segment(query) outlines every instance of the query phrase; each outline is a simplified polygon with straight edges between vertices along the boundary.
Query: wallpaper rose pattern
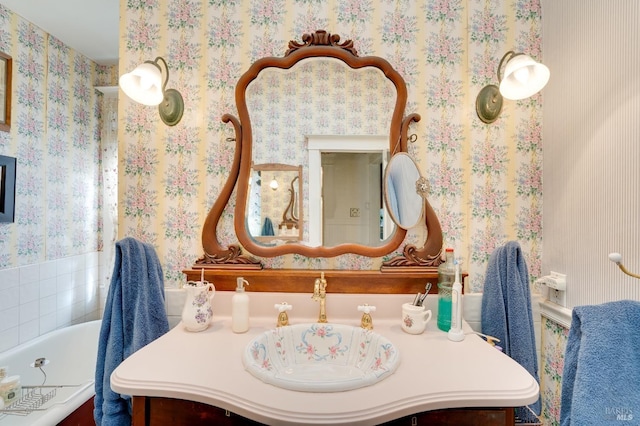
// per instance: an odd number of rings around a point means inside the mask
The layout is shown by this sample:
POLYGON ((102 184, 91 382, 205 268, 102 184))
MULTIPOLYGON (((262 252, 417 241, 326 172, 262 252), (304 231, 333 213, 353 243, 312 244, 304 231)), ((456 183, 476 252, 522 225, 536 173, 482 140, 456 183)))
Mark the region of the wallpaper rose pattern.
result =
MULTIPOLYGON (((167 285, 176 286, 185 279, 181 271, 190 267, 201 254, 200 231, 207 213, 227 179, 234 149, 233 126, 220 120, 224 113, 236 114, 234 94, 236 81, 258 57, 284 55, 289 40, 301 41, 302 34, 322 29, 341 36, 341 40, 353 39, 360 56, 374 55, 384 57, 406 80, 409 98, 405 113, 419 113, 422 118, 408 130, 418 138, 408 149, 433 187, 429 200, 439 215, 447 246, 455 248, 468 272, 472 291, 482 291, 487 262, 493 249, 509 240, 520 241, 532 278, 540 276, 542 208, 541 94, 522 101, 505 101, 501 117, 490 126, 480 122, 475 113, 475 96, 484 85, 497 82, 496 68, 502 56, 509 50, 522 51, 542 60, 540 0, 464 2, 460 0, 386 0, 375 2, 368 0, 266 0, 262 1, 234 0, 129 0, 121 3, 123 47, 121 51, 120 73, 129 71, 143 61, 162 55, 171 67, 169 86, 182 91, 186 109, 182 121, 174 128, 163 125, 154 108, 142 107, 125 98, 120 102, 120 219, 119 236, 134 236, 154 244, 162 260, 167 285)), ((378 269, 382 261, 349 254, 329 259, 290 255, 262 259, 266 268, 378 269)), ((233 227, 235 191, 217 229, 221 244, 237 244, 233 227)), ((282 162, 294 155, 286 144, 269 144, 269 156, 282 162)), ((419 244, 425 237, 422 227, 408 233, 405 243, 419 244)), ((318 118, 320 127, 336 123, 324 117, 318 118)), ((286 132, 286 126, 273 127, 275 131, 286 132)))
MULTIPOLYGON (((185 99, 186 114, 178 125, 169 129, 160 121, 155 108, 143 107, 121 96, 118 113, 119 165, 119 237, 134 236, 154 244, 162 260, 166 284, 173 287, 184 280, 181 270, 190 266, 201 255, 200 234, 204 218, 226 181, 233 155, 233 127, 221 121, 223 113, 236 114, 234 96, 235 82, 256 58, 269 55, 282 56, 290 39, 300 41, 302 33, 323 29, 340 35, 342 40, 353 39, 359 54, 385 57, 407 81, 409 97, 406 113, 418 112, 423 118, 409 129, 418 139, 408 148, 432 186, 430 201, 439 215, 447 245, 455 248, 470 276, 472 291, 482 291, 487 260, 495 247, 513 238, 522 244, 532 278, 540 275, 542 191, 541 95, 521 101, 505 101, 501 119, 487 126, 475 117, 475 96, 486 83, 497 83, 496 68, 502 55, 512 48, 542 60, 540 0, 464 2, 460 0, 340 0, 126 0, 121 2, 121 56, 119 68, 98 66, 0 5, 0 51, 11 54, 14 60, 12 126, 11 133, 0 132, 0 153, 19 157, 17 214, 15 225, 0 224, 0 269, 30 264, 100 249, 102 245, 100 141, 101 103, 92 86, 116 84, 118 75, 155 56, 165 56, 171 70, 168 87, 179 88, 185 99)), ((547 421, 557 421, 562 358, 567 330, 546 320, 543 327, 543 398, 547 421)), ((350 255, 320 260, 294 255, 262 259, 267 267, 376 269, 382 260, 350 255)), ((232 222, 235 198, 233 194, 218 230, 222 244, 236 243, 232 222)), ((405 242, 417 244, 424 239, 424 229, 410 231, 405 242)), ((280 145, 273 145, 274 157, 287 158, 280 145)))
MULTIPOLYGON (((340 35, 342 40, 353 39, 360 56, 375 55, 385 58, 404 76, 410 93, 406 113, 418 112, 423 118, 409 129, 418 136, 409 149, 432 186, 431 203, 439 214, 445 235, 445 245, 454 247, 470 275, 472 291, 482 291, 487 260, 495 247, 509 240, 518 240, 524 249, 532 277, 539 275, 541 243, 541 127, 540 94, 523 101, 506 101, 501 118, 490 126, 483 123, 475 116, 475 95, 487 83, 497 83, 496 69, 503 54, 513 49, 541 58, 541 14, 539 1, 500 1, 464 2, 460 0, 388 1, 267 0, 262 2, 221 0, 129 0, 121 3, 123 49, 121 53, 120 72, 126 72, 141 62, 162 55, 171 67, 168 87, 178 88, 184 96, 186 111, 181 123, 170 129, 159 120, 155 109, 138 105, 125 98, 120 105, 120 200, 120 236, 133 235, 156 245, 162 260, 168 285, 176 285, 185 279, 181 270, 190 267, 201 254, 200 233, 206 214, 226 181, 234 150, 232 125, 220 121, 224 113, 236 114, 234 96, 235 83, 256 59, 265 56, 283 56, 289 40, 300 41, 303 33, 321 29, 340 35)), ((266 267, 377 269, 383 260, 346 255, 330 259, 314 259, 290 255, 263 259, 266 267)), ((236 243, 232 222, 235 193, 218 228, 221 244, 236 243)), ((270 156, 284 161, 293 155, 286 144, 269 144, 270 156)), ((405 241, 416 244, 424 240, 424 228, 411 231, 405 241)), ((326 116, 318 119, 317 126, 331 127, 332 121, 326 116)), ((273 129, 285 133, 286 127, 278 126, 273 129)))
POLYGON ((561 392, 562 386, 562 378, 564 363, 564 356, 569 333, 569 329, 549 319, 542 317, 542 346, 541 350, 542 356, 542 360, 539 372, 540 380, 540 389, 542 404, 542 419, 545 425, 558 426, 560 422, 561 392))
POLYGON ((94 86, 113 84, 117 71, 115 67, 99 66, 32 24, 0 5, 0 50, 10 55, 13 59, 11 132, 0 132, 0 154, 17 157, 16 202, 16 215, 14 224, 0 224, 0 269, 33 264, 99 250, 101 246, 100 192, 101 188, 100 149, 101 96, 94 91, 94 86))

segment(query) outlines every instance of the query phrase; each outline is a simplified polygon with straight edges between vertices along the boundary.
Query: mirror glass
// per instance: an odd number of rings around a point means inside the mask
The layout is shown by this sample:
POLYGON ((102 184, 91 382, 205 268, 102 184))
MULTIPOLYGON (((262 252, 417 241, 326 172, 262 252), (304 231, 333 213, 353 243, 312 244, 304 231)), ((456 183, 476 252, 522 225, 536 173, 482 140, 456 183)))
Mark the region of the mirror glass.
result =
MULTIPOLYGON (((396 86, 379 68, 372 66, 352 68, 338 58, 316 57, 299 61, 287 69, 269 67, 262 69, 246 88, 246 102, 251 124, 252 140, 251 161, 255 164, 279 163, 302 166, 300 208, 300 242, 312 247, 337 245, 351 243, 374 247, 382 245, 393 233, 395 229, 384 208, 382 179, 389 152, 389 133, 397 97, 396 86), (328 145, 310 149, 311 136, 329 139, 328 145), (382 149, 370 144, 374 141, 381 141, 382 149), (320 183, 315 182, 317 172, 321 177, 320 183), (312 190, 309 185, 320 185, 312 190)), ((260 228, 255 220, 254 203, 249 202, 245 214, 250 235, 256 237, 260 228)), ((256 238, 257 243, 270 244, 269 240, 256 238)))
POLYGON ((249 185, 249 194, 247 202, 247 227, 252 238, 264 244, 276 244, 282 241, 299 241, 302 237, 301 220, 302 166, 291 166, 283 164, 260 164, 252 166, 249 185))
POLYGON ((389 163, 385 173, 384 182, 384 191, 387 208, 392 219, 398 226, 404 229, 408 229, 417 225, 423 216, 424 202, 424 198, 428 189, 426 186, 426 180, 422 178, 418 168, 414 161, 408 154, 401 152, 393 156, 389 163))

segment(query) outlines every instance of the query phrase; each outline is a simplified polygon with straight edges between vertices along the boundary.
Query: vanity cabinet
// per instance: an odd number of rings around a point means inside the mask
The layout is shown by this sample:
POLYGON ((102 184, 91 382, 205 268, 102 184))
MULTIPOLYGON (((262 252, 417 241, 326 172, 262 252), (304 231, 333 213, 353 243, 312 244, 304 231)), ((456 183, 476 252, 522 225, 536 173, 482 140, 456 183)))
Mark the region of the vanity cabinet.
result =
MULTIPOLYGON (((198 402, 167 398, 155 397, 133 397, 133 426, 173 426, 236 425, 261 425, 261 424, 223 409, 198 402)), ((429 411, 403 417, 383 424, 389 426, 417 426, 421 425, 438 426, 453 425, 457 426, 466 425, 501 426, 514 425, 514 408, 474 408, 472 409, 453 409, 429 411)))

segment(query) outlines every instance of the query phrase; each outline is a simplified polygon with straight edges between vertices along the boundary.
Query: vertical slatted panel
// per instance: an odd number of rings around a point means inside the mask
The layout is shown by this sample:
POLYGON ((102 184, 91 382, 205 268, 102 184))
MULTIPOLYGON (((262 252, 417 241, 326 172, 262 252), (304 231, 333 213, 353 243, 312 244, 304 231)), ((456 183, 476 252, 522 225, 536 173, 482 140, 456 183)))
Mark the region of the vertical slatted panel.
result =
POLYGON ((568 274, 567 307, 624 299, 640 300, 640 281, 626 276, 608 259, 608 252, 621 252, 626 268, 640 273, 640 33, 637 28, 640 17, 640 2, 633 0, 600 1, 596 0, 543 0, 543 61, 551 68, 551 80, 543 92, 544 102, 544 197, 543 272, 555 271, 568 274))

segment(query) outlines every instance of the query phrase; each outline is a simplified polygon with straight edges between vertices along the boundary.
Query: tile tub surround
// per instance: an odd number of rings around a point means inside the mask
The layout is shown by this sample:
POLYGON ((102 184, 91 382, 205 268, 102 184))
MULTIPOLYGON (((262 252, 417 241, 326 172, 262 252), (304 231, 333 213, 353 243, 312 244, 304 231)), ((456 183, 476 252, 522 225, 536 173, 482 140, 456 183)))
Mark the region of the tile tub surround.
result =
POLYGON ((0 352, 26 342, 50 331, 66 326, 99 318, 99 280, 100 258, 98 251, 86 254, 14 268, 0 270, 0 352))
MULTIPOLYGON (((242 365, 241 354, 250 340, 260 333, 276 325, 277 314, 274 304, 286 301, 294 307, 288 313, 291 324, 316 321, 319 307, 310 294, 272 293, 250 294, 251 326, 247 333, 235 334, 230 331, 230 312, 232 292, 218 292, 214 300, 214 321, 208 329, 199 333, 188 333, 180 324, 167 334, 131 356, 112 375, 112 387, 119 392, 136 395, 173 397, 207 403, 262 422, 289 424, 327 422, 337 424, 373 424, 421 411, 460 406, 497 406, 522 405, 534 401, 538 394, 538 384, 523 368, 475 335, 465 322, 465 331, 470 333, 462 343, 449 342, 445 333, 438 331, 433 319, 427 326, 427 331, 421 335, 410 335, 401 331, 401 303, 413 300, 414 295, 327 294, 327 313, 329 322, 359 326, 361 315, 356 306, 366 303, 377 307, 373 315, 374 330, 389 339, 400 350, 401 364, 394 374, 377 384, 349 392, 350 398, 345 398, 342 392, 323 394, 287 391, 264 383, 247 373, 242 365), (170 369, 166 369, 167 357, 175 359, 198 352, 207 354, 207 363, 177 363, 170 369), (455 369, 441 368, 440 359, 444 365, 455 365, 455 369)), ((436 296, 427 298, 427 307, 434 310, 438 300, 436 296)))

